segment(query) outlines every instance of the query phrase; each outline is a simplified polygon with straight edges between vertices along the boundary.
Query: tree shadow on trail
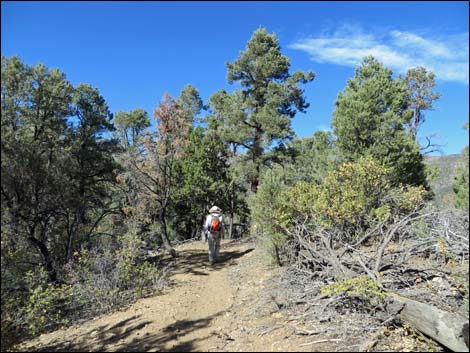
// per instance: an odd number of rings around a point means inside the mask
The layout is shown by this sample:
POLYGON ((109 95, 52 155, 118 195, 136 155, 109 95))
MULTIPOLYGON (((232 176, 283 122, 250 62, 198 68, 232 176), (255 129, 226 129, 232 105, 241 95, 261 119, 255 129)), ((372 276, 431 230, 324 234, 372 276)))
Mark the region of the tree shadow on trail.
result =
POLYGON ((208 259, 208 250, 182 250, 178 252, 178 258, 171 260, 172 274, 192 274, 202 276, 207 276, 212 271, 216 270, 216 271, 228 266, 236 265, 235 260, 249 253, 255 249, 253 248, 241 251, 229 251, 221 249, 219 256, 219 260, 211 266, 208 259))
POLYGON ((207 340, 210 336, 206 335, 197 338, 189 339, 185 337, 197 331, 208 327, 215 318, 224 312, 219 312, 210 316, 195 320, 179 320, 153 333, 147 332, 143 335, 132 339, 130 342, 121 342, 133 333, 139 335, 139 330, 153 322, 149 321, 138 322, 138 317, 136 316, 123 320, 117 324, 100 326, 80 336, 80 340, 68 342, 58 339, 34 351, 41 352, 65 352, 108 351, 129 352, 150 351, 170 352, 195 351, 195 343, 207 340))
POLYGON ((179 320, 167 326, 161 330, 155 335, 148 335, 140 339, 136 339, 120 347, 117 351, 128 352, 146 351, 150 350, 154 351, 177 352, 186 351, 184 352, 195 351, 195 343, 207 340, 210 336, 202 336, 188 340, 185 337, 192 333, 210 326, 211 322, 218 316, 224 312, 219 312, 207 317, 195 320, 179 320))
POLYGON ((111 325, 104 325, 94 328, 83 334, 80 334, 79 339, 69 341, 65 341, 62 339, 55 339, 46 345, 33 351, 44 352, 52 351, 56 352, 77 351, 100 351, 105 350, 108 345, 112 345, 124 339, 135 332, 140 330, 153 321, 139 321, 139 316, 133 316, 111 325))

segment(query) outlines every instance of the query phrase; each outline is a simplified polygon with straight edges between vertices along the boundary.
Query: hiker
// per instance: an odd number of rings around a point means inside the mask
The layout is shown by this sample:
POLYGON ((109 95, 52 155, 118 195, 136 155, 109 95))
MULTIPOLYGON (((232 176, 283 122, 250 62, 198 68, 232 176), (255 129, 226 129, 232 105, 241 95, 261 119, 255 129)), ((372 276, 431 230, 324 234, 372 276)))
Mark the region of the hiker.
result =
POLYGON ((209 261, 211 265, 217 261, 219 256, 220 240, 224 233, 224 226, 220 208, 214 205, 209 211, 209 215, 207 215, 203 228, 203 231, 205 234, 209 244, 209 261))

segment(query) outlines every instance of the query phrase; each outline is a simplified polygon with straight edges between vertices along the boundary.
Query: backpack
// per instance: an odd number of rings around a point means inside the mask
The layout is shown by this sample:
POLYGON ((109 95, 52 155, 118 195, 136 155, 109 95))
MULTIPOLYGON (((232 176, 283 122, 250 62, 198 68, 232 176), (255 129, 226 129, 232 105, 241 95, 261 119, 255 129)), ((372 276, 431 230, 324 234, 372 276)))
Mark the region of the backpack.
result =
POLYGON ((210 224, 208 228, 210 232, 217 232, 221 230, 221 223, 219 217, 220 216, 212 215, 211 216, 212 218, 210 224))

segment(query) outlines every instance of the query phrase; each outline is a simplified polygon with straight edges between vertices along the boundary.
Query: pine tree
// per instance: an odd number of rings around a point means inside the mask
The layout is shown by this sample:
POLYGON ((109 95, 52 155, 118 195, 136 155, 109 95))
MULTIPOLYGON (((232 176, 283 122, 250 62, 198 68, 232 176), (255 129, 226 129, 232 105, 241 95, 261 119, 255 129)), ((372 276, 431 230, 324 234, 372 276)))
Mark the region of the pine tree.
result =
POLYGON ((392 78, 392 71, 386 68, 373 57, 366 57, 359 68, 355 72, 354 78, 348 80, 346 88, 338 95, 332 123, 337 140, 337 145, 346 159, 351 160, 356 160, 361 156, 369 155, 382 162, 393 169, 394 183, 401 183, 413 185, 426 185, 425 169, 419 147, 411 135, 406 129, 406 124, 409 120, 412 112, 409 108, 410 101, 406 85, 403 80, 392 78))
POLYGON ((266 153, 273 147, 293 138, 294 133, 291 127, 291 121, 297 111, 304 112, 308 106, 303 95, 303 91, 299 85, 314 80, 314 73, 298 71, 292 74, 289 73, 290 63, 289 59, 281 53, 279 42, 275 34, 269 34, 265 28, 261 28, 255 31, 246 48, 233 63, 227 63, 228 70, 227 77, 229 83, 238 83, 243 87, 231 94, 222 89, 210 98, 210 104, 214 114, 213 118, 220 122, 219 127, 222 139, 237 146, 241 146, 246 152, 242 162, 250 172, 247 176, 252 191, 256 191, 259 181, 261 167, 273 157, 266 153))

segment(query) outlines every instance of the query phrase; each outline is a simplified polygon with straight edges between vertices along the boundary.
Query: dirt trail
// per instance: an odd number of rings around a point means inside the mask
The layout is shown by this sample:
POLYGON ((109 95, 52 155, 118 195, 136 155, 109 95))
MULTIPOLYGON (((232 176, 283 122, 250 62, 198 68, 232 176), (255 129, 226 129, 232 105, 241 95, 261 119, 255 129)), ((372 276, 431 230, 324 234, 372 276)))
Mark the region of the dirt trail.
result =
POLYGON ((272 274, 263 264, 252 244, 223 241, 221 249, 221 262, 210 267, 207 260, 207 244, 196 242, 177 247, 178 255, 171 278, 173 284, 161 294, 140 300, 125 310, 115 312, 75 326, 45 334, 20 346, 20 350, 29 351, 285 351, 320 350, 326 347, 302 345, 303 339, 294 335, 292 327, 275 306, 267 310, 254 310, 264 283, 272 274))

